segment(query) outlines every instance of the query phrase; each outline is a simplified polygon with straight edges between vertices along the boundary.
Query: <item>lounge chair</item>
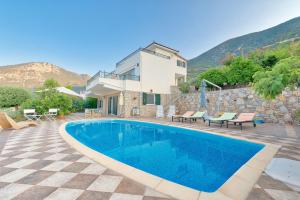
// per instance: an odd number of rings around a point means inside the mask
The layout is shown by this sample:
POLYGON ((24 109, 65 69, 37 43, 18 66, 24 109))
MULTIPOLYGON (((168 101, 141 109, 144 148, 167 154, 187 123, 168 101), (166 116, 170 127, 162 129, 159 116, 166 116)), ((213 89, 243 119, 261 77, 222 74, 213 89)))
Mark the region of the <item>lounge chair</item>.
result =
POLYGON ((256 127, 256 125, 254 119, 256 114, 254 113, 240 113, 238 117, 235 119, 226 121, 227 129, 230 121, 231 122, 235 125, 239 125, 242 131, 242 124, 245 123, 253 123, 253 126, 256 127))
POLYGON ((41 120, 39 119, 43 116, 42 115, 38 115, 35 111, 35 109, 24 109, 23 114, 24 112, 24 117, 28 120, 41 120))
POLYGON ((199 111, 195 112, 192 116, 184 117, 183 116, 183 120, 186 120, 184 121, 189 120, 191 124, 192 121, 197 121, 197 119, 203 119, 204 123, 205 122, 205 118, 204 117, 206 113, 206 111, 200 112, 202 111, 199 111))
POLYGON ((208 118, 209 125, 209 127, 211 123, 216 123, 221 125, 222 128, 222 126, 226 121, 234 119, 234 118, 236 115, 236 113, 225 112, 222 116, 215 118, 208 118))
POLYGON ((3 129, 7 129, 11 128, 15 129, 19 129, 30 126, 36 126, 37 124, 36 122, 32 121, 26 121, 20 122, 16 122, 5 113, 4 112, 0 112, 0 125, 3 129))
POLYGON ((49 109, 48 113, 45 113, 44 115, 47 119, 51 120, 55 120, 56 116, 57 118, 58 113, 58 109, 54 108, 50 108, 52 109, 49 109))
POLYGON ((176 111, 175 105, 170 105, 169 108, 168 112, 167 117, 170 118, 175 115, 176 111))
POLYGON ((163 118, 164 116, 164 112, 163 105, 157 105, 157 106, 156 110, 157 108, 156 113, 156 118, 163 118))
POLYGON ((184 118, 191 116, 194 114, 194 111, 188 111, 182 115, 172 115, 172 121, 173 123, 174 119, 178 119, 178 121, 180 121, 184 118))

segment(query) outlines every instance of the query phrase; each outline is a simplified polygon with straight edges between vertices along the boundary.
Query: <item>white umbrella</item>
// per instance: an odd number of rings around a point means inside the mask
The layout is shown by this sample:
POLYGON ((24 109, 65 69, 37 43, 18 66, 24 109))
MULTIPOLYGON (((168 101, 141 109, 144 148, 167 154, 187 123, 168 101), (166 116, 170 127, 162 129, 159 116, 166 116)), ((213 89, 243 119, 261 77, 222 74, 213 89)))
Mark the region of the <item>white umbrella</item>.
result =
MULTIPOLYGON (((82 98, 84 97, 79 94, 75 92, 74 91, 64 87, 56 87, 55 90, 60 93, 66 94, 66 95, 78 97, 82 98)), ((37 91, 35 92, 39 93, 44 91, 48 91, 50 89, 46 89, 37 91)))
POLYGON ((57 87, 56 90, 61 93, 63 93, 70 96, 74 96, 82 98, 82 96, 72 90, 69 89, 65 87, 57 87))
POLYGON ((124 105, 124 96, 122 91, 119 96, 119 105, 122 106, 124 105))

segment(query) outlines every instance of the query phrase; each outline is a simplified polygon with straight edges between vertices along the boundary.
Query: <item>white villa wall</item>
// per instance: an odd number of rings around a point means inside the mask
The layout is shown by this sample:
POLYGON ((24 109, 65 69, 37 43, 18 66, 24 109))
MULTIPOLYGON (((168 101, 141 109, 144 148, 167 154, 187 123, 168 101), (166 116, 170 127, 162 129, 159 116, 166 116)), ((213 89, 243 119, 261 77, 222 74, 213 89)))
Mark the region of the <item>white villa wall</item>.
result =
MULTIPOLYGON (((140 68, 136 66, 138 65, 136 64, 140 63, 140 51, 139 51, 131 55, 125 60, 118 64, 116 67, 115 73, 120 74, 121 74, 130 70, 134 68, 140 68)), ((139 76, 139 69, 137 69, 135 70, 136 74, 134 75, 139 76)))
POLYGON ((175 74, 179 74, 186 77, 186 72, 187 74, 186 68, 181 67, 177 66, 177 61, 178 57, 174 55, 169 59, 164 58, 147 53, 141 51, 141 59, 140 63, 141 69, 140 68, 141 90, 144 92, 149 92, 152 90, 153 93, 166 94, 171 94, 170 87, 176 85, 175 78, 175 74))

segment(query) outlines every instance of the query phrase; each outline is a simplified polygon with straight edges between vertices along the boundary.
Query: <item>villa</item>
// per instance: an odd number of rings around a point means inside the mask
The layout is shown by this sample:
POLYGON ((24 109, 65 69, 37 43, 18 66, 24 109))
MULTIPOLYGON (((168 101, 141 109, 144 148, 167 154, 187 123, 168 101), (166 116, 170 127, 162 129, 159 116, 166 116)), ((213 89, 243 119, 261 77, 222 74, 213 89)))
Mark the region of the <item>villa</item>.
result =
POLYGON ((155 116, 156 105, 166 105, 168 101, 169 96, 172 92, 173 87, 186 80, 187 72, 187 61, 179 53, 179 51, 155 42, 153 42, 144 48, 140 48, 130 54, 117 63, 114 71, 109 73, 100 71, 93 76, 87 83, 86 89, 87 91, 87 96, 96 97, 98 100, 98 108, 103 115, 121 115, 126 117, 137 114, 144 116, 155 116))

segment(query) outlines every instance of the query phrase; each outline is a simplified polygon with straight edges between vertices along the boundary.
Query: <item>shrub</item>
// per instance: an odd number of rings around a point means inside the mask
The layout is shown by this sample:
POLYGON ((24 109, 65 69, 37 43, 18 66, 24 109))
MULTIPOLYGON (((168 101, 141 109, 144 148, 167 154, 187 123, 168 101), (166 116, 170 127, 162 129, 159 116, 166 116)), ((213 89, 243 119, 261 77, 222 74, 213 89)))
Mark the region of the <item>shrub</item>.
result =
POLYGON ((0 87, 0 107, 10 107, 14 106, 17 107, 30 98, 30 96, 29 92, 21 88, 11 87, 0 87))
POLYGON ((72 101, 72 111, 75 112, 80 112, 84 110, 84 100, 77 98, 73 98, 72 101))
POLYGON ((44 113, 48 112, 49 108, 58 108, 59 110, 59 114, 62 115, 69 114, 72 110, 72 101, 71 97, 68 96, 57 92, 53 93, 43 93, 35 98, 27 100, 27 101, 22 104, 22 109, 28 109, 32 108, 36 109, 36 112, 40 114, 44 114, 44 113))
POLYGON ((205 79, 211 82, 220 86, 222 86, 227 82, 227 78, 225 74, 226 68, 213 68, 201 73, 197 78, 196 84, 198 88, 199 87, 201 86, 201 82, 204 78, 205 79))
POLYGON ((190 84, 187 82, 181 82, 179 85, 179 90, 183 93, 188 93, 190 88, 190 84))
POLYGON ((84 102, 84 107, 87 108, 97 108, 97 99, 92 97, 87 97, 84 102))
POLYGON ((296 119, 300 121, 300 108, 298 108, 294 113, 295 120, 296 119))
POLYGON ((238 57, 232 61, 228 68, 227 72, 226 72, 228 83, 231 85, 244 85, 249 83, 253 81, 253 76, 255 72, 262 70, 262 68, 258 65, 255 64, 251 61, 245 58, 241 57, 238 57))
POLYGON ((271 71, 263 71, 255 73, 253 77, 254 79, 254 88, 258 94, 262 96, 267 99, 273 99, 283 91, 286 87, 290 87, 292 89, 300 85, 300 57, 294 56, 295 57, 290 57, 282 60, 277 63, 273 68, 271 71))
POLYGON ((266 57, 261 61, 261 66, 265 68, 269 67, 271 68, 280 60, 274 55, 270 55, 266 57))

